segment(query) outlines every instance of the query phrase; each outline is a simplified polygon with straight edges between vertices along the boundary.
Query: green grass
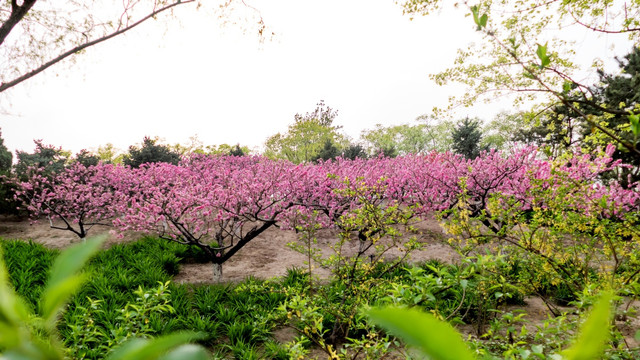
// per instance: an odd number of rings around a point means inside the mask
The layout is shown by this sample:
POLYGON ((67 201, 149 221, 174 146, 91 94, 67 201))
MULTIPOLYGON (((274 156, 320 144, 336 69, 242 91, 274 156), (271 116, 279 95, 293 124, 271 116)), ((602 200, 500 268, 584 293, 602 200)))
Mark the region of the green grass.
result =
POLYGON ((8 270, 10 280, 14 285, 16 292, 25 299, 34 309, 40 296, 49 273, 49 269, 58 253, 58 251, 49 249, 39 244, 15 240, 0 242, 3 252, 5 263, 8 270))
MULTIPOLYGON (((169 283, 165 294, 146 306, 153 310, 131 321, 126 319, 122 310, 128 306, 141 306, 142 302, 134 292, 141 287, 147 294, 154 289, 161 288, 179 272, 181 264, 204 261, 203 254, 199 250, 158 239, 144 238, 137 242, 116 245, 99 253, 87 266, 88 281, 71 300, 58 325, 60 337, 67 346, 78 350, 73 355, 89 359, 103 358, 118 338, 114 333, 132 331, 145 336, 165 335, 182 329, 203 332, 207 337, 200 343, 209 349, 216 359, 288 359, 290 354, 285 345, 274 340, 272 334, 276 329, 292 323, 278 308, 293 297, 312 298, 308 288, 308 276, 302 268, 290 268, 284 277, 267 281, 249 277, 239 284, 216 284, 198 285, 169 283), (165 297, 169 307, 163 306, 165 297)), ((436 309, 444 314, 459 306, 464 321, 473 320, 479 290, 473 277, 469 278, 464 299, 457 280, 464 268, 458 266, 432 261, 417 265, 424 277, 442 278, 443 284, 429 285, 402 267, 398 267, 386 272, 380 264, 378 278, 373 279, 370 304, 382 303, 387 304, 391 289, 397 287, 397 297, 403 292, 411 295, 405 305, 416 305, 426 310, 436 309), (414 304, 420 286, 431 292, 433 299, 414 304)), ((51 266, 59 252, 31 242, 0 240, 10 279, 18 293, 35 309, 51 266)), ((316 283, 315 294, 324 294, 308 305, 317 307, 324 330, 332 328, 336 319, 331 309, 343 299, 346 290, 344 284, 338 280, 316 283)), ((366 328, 360 328, 350 333, 352 339, 367 338, 366 328)), ((299 336, 298 342, 310 342, 299 336)))
MULTIPOLYGON (((122 310, 128 303, 136 304, 136 296, 133 292, 138 288, 151 289, 172 279, 179 271, 182 262, 201 262, 205 259, 198 250, 154 238, 144 238, 137 242, 115 245, 101 252, 91 260, 85 270, 89 280, 71 300, 58 326, 61 337, 68 346, 82 346, 90 348, 83 354, 90 359, 104 357, 104 339, 109 337, 110 332, 122 325, 122 310)), ((247 289, 236 289, 236 285, 227 284, 215 285, 191 285, 169 284, 170 304, 175 311, 151 314, 146 324, 153 335, 161 335, 184 329, 204 332, 208 336, 203 344, 225 357, 264 358, 268 353, 281 358, 285 350, 271 340, 269 334, 277 324, 269 318, 286 296, 282 294, 257 290, 262 287, 262 281, 249 277, 245 283, 247 289), (263 344, 268 341, 268 350, 263 344)), ((18 292, 35 308, 53 261, 59 252, 31 242, 17 241, 0 241, 12 283, 18 292)))

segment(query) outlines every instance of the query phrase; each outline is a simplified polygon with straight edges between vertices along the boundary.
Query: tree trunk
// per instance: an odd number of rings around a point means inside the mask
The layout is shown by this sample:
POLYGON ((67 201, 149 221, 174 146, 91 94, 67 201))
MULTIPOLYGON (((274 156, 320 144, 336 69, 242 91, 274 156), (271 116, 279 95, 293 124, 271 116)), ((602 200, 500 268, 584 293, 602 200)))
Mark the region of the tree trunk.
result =
POLYGON ((220 283, 222 280, 222 264, 220 263, 213 263, 213 281, 216 283, 220 283))
POLYGON ((358 249, 359 254, 363 254, 366 250, 366 242, 362 240, 359 240, 359 251, 358 249))

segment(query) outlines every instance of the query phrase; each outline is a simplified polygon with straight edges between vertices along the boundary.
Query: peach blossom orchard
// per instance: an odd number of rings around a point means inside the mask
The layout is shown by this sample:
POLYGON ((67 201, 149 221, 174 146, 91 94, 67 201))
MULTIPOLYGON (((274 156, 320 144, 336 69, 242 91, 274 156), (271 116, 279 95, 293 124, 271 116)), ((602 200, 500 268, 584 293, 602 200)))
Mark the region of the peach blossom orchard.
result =
MULTIPOLYGON (((138 169, 104 164, 87 168, 77 163, 50 178, 39 169, 32 169, 29 180, 20 184, 19 198, 24 199, 33 217, 62 221, 63 225, 56 228, 72 231, 84 239, 93 226, 110 225, 118 232, 139 231, 203 250, 213 265, 213 278, 219 280, 222 276, 222 264, 267 229, 276 226, 285 229, 311 223, 317 226, 344 229, 347 220, 357 216, 364 205, 380 209, 403 207, 413 218, 438 216, 449 233, 450 241, 470 243, 480 238, 525 251, 533 256, 540 256, 551 271, 562 273, 568 260, 563 249, 566 245, 543 234, 556 226, 559 232, 580 233, 570 225, 581 226, 583 232, 595 233, 592 248, 603 249, 589 258, 591 265, 602 259, 604 272, 614 274, 622 285, 631 283, 638 274, 630 270, 620 277, 620 268, 635 269, 640 264, 634 255, 637 245, 624 230, 636 226, 640 195, 637 183, 625 189, 614 181, 603 183, 598 175, 625 166, 610 159, 615 147, 610 146, 595 156, 578 154, 551 160, 545 159, 535 148, 529 147, 508 153, 487 152, 472 161, 451 153, 440 153, 392 158, 342 160, 297 165, 260 157, 191 156, 183 159, 179 166, 163 163, 147 164, 138 169), (514 236, 515 229, 528 232, 528 237, 514 236), (605 221, 609 230, 600 228, 605 221), (558 222, 568 223, 557 227, 558 222)), ((379 230, 374 223, 347 229, 362 246, 379 230)))

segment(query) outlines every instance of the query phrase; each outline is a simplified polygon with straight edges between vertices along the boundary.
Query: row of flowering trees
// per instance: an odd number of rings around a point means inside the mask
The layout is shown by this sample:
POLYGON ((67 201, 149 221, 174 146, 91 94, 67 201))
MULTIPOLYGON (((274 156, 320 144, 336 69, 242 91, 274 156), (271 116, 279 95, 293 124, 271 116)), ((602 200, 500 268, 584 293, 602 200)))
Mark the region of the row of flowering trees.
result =
MULTIPOLYGON (((456 218, 475 219, 484 229, 477 234, 493 232, 499 237, 515 227, 514 217, 556 207, 561 194, 563 212, 589 214, 601 219, 621 219, 624 214, 636 211, 640 205, 640 196, 637 187, 624 188, 615 182, 604 184, 598 179, 603 172, 622 165, 611 160, 613 146, 595 156, 579 154, 556 160, 542 160, 535 148, 526 148, 507 154, 488 152, 472 161, 450 153, 431 153, 426 155, 386 158, 327 161, 323 163, 298 165, 256 157, 193 156, 176 165, 164 163, 147 164, 137 169, 107 164, 85 167, 78 163, 50 178, 33 168, 28 181, 20 184, 18 196, 35 217, 47 217, 54 228, 70 230, 84 239, 92 225, 112 225, 118 233, 131 230, 152 234, 168 240, 200 248, 207 254, 213 266, 215 279, 221 279, 223 263, 266 230, 275 226, 290 227, 302 216, 313 216, 313 220, 324 227, 339 226, 340 221, 364 206, 374 206, 382 209, 398 205, 407 208, 417 217, 455 210, 456 218)), ((377 230, 357 229, 356 238, 363 242, 377 230)))

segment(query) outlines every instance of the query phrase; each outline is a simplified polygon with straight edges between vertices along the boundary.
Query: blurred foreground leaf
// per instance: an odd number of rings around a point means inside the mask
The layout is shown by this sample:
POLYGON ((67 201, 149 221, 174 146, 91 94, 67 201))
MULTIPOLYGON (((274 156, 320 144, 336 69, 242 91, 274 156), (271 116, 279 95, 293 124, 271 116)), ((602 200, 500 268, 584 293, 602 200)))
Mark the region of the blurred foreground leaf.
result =
POLYGON ((367 313, 370 319, 373 323, 382 327, 392 334, 401 338, 404 342, 417 348, 434 360, 473 360, 475 358, 463 341, 460 334, 449 324, 439 320, 430 314, 415 309, 393 308, 386 308, 382 309, 372 309, 367 313))

